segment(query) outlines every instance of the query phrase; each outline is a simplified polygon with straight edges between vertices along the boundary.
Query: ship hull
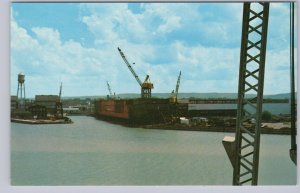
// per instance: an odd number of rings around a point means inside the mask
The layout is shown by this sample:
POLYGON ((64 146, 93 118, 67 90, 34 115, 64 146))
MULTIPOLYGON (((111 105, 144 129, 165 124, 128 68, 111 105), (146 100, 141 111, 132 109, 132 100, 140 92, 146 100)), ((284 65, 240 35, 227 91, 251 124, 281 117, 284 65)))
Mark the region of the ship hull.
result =
POLYGON ((118 122, 131 125, 145 125, 150 124, 165 123, 169 121, 174 114, 175 110, 175 104, 170 103, 168 99, 155 99, 144 99, 112 100, 113 99, 107 100, 101 99, 97 101, 95 105, 96 115, 98 118, 115 122, 118 122))

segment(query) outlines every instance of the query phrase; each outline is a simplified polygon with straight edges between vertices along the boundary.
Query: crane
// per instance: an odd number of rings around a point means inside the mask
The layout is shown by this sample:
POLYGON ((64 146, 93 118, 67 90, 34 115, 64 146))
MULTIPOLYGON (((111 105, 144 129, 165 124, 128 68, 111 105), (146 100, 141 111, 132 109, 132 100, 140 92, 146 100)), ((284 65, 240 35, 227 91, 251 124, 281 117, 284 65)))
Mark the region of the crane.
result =
POLYGON ((181 76, 181 70, 180 72, 177 80, 175 92, 173 89, 172 94, 170 101, 174 103, 177 103, 177 99, 180 82, 181 76))
POLYGON ((175 96, 176 101, 177 103, 177 99, 180 82, 181 76, 181 71, 180 71, 177 81, 176 85, 175 96))
POLYGON ((61 118, 63 117, 63 106, 61 98, 62 92, 62 81, 61 83, 59 93, 59 101, 55 103, 57 104, 55 105, 56 111, 56 117, 61 118))
POLYGON ((116 95, 114 92, 113 94, 109 83, 107 80, 107 86, 109 93, 109 95, 107 95, 107 99, 108 98, 116 99, 116 95))
POLYGON ((112 96, 113 95, 109 84, 107 80, 107 87, 109 92, 109 96, 112 96))
POLYGON ((59 94, 59 99, 61 103, 61 99, 62 89, 62 82, 61 82, 59 94))
POLYGON ((154 88, 152 83, 150 82, 150 78, 148 74, 143 82, 141 81, 138 76, 135 72, 126 58, 124 54, 120 48, 118 46, 118 50, 122 58, 137 81, 141 87, 141 97, 144 98, 151 98, 151 89, 153 89, 154 88))

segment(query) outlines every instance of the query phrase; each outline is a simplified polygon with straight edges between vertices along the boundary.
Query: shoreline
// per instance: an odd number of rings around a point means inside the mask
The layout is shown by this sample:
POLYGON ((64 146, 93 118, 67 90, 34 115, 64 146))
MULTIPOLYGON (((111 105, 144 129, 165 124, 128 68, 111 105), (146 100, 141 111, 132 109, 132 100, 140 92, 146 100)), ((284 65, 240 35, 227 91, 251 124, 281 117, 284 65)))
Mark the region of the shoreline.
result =
MULTIPOLYGON (((96 118, 96 119, 115 124, 121 125, 127 127, 139 127, 145 129, 167 130, 189 131, 195 131, 214 132, 218 132, 235 133, 236 127, 234 126, 192 126, 180 124, 160 124, 142 125, 128 124, 115 121, 104 120, 102 119, 96 118)), ((48 119, 37 120, 33 119, 23 119, 11 118, 11 122, 27 124, 70 124, 74 122, 69 118, 65 119, 52 120, 48 119)), ((286 127, 278 129, 277 129, 266 127, 261 127, 261 134, 273 134, 286 135, 290 135, 291 128, 286 127)))
MULTIPOLYGON (((159 124, 155 125, 147 125, 141 126, 142 128, 147 129, 169 130, 191 131, 196 131, 215 132, 222 132, 235 133, 236 127, 222 126, 207 127, 201 126, 196 126, 176 125, 172 125, 159 124)), ((261 127, 261 134, 275 134, 286 135, 290 135, 290 128, 283 128, 279 129, 267 128, 261 127)))
MULTIPOLYGON (((127 127, 139 127, 145 129, 169 130, 190 131, 195 131, 216 132, 222 132, 235 133, 236 127, 237 126, 191 126, 180 124, 151 124, 147 125, 135 124, 129 123, 131 122, 122 121, 122 119, 114 119, 110 118, 93 116, 95 119, 107 122, 109 123, 121 125, 127 127)), ((290 128, 286 127, 279 129, 275 129, 267 127, 261 127, 261 134, 275 134, 286 135, 290 135, 290 128)))
MULTIPOLYGON (((127 127, 137 127, 145 129, 169 130, 190 131, 195 131, 216 132, 222 132, 235 133, 236 127, 234 126, 209 126, 211 127, 205 126, 191 126, 180 124, 153 124, 145 125, 137 124, 133 124, 129 122, 123 121, 116 119, 107 119, 94 116, 95 119, 107 122, 112 124, 116 124, 121 125, 127 127)), ((261 134, 275 134, 286 135, 290 135, 290 128, 286 127, 279 129, 275 129, 267 127, 261 127, 261 134)))

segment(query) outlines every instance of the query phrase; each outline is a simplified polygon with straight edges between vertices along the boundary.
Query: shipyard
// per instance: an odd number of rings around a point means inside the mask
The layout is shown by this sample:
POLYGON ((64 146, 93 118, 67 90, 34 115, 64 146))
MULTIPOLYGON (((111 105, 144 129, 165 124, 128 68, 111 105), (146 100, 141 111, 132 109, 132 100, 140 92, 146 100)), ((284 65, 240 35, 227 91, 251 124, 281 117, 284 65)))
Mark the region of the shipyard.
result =
POLYGON ((295 184, 297 180, 297 95, 295 71, 295 54, 294 3, 278 2, 210 3, 204 2, 186 3, 119 2, 113 3, 43 3, 11 3, 11 63, 10 86, 11 184, 16 185, 208 185, 284 185, 295 184), (32 10, 34 17, 27 16, 26 7, 32 10), (36 19, 44 17, 50 21, 44 23, 36 19), (277 29, 282 24, 282 30, 277 29))
MULTIPOLYGON (((80 115, 88 116, 129 127, 141 127, 147 129, 187 130, 194 131, 233 132, 235 132, 238 100, 233 98, 234 94, 229 98, 204 98, 197 98, 193 97, 185 98, 180 98, 179 88, 181 75, 180 71, 174 91, 169 94, 166 93, 151 97, 151 90, 154 84, 147 82, 149 84, 141 83, 141 98, 134 94, 132 98, 125 98, 112 94, 109 83, 107 82, 108 95, 99 99, 95 97, 77 98, 64 98, 61 96, 62 90, 62 83, 61 83, 58 95, 36 95, 33 100, 25 99, 25 75, 20 73, 18 77, 18 87, 17 96, 11 96, 11 117, 12 122, 31 124, 57 124, 72 123, 72 121, 68 116, 80 115), (142 87, 144 84, 146 88, 142 87)), ((277 99, 273 99, 269 96, 263 100, 264 113, 268 115, 263 118, 263 122, 261 126, 261 132, 265 134, 290 134, 290 117, 287 111, 290 102, 288 98, 277 99), (282 106, 281 111, 275 110, 269 105, 278 106, 282 106)), ((249 128, 254 125, 251 121, 243 124, 249 128)), ((190 95, 185 92, 184 97, 190 95)), ((138 78, 135 73, 134 76, 138 78)), ((149 77, 145 79, 148 81, 149 77)))
MULTIPOLYGON (((128 61, 120 48, 117 49, 120 55, 141 88, 141 93, 140 97, 134 98, 122 98, 113 94, 109 82, 106 82, 108 93, 106 97, 98 99, 84 98, 86 99, 76 98, 63 99, 61 95, 62 93, 62 83, 61 83, 58 95, 36 95, 34 100, 26 100, 25 95, 25 74, 19 73, 18 77, 18 85, 17 96, 11 96, 11 120, 14 122, 32 124, 54 124, 73 123, 67 115, 84 115, 93 116, 98 119, 131 127, 141 127, 147 129, 189 130, 194 131, 235 132, 238 100, 235 98, 198 98, 193 97, 185 98, 179 98, 180 94, 179 92, 181 77, 181 72, 180 70, 174 90, 168 94, 161 94, 161 97, 152 96, 153 83, 150 82, 150 77, 148 74, 143 83, 128 61)), ((262 117, 263 121, 269 121, 270 123, 261 123, 261 132, 265 134, 290 134, 290 117, 285 110, 290 102, 288 98, 274 99, 270 98, 263 99, 263 106, 264 110, 263 114, 267 114, 269 117, 262 117), (277 112, 273 115, 273 110, 267 108, 268 104, 283 105, 284 107, 282 112, 277 112)), ((255 125, 250 119, 247 123, 243 123, 245 126, 250 128, 255 125)))

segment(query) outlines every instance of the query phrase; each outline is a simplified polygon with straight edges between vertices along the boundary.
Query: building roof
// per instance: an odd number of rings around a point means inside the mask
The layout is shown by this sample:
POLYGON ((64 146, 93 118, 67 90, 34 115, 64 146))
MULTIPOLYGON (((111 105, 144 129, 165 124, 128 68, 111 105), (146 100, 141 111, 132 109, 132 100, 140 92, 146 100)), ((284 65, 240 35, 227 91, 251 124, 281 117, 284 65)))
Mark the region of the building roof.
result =
POLYGON ((35 97, 35 101, 38 102, 44 101, 51 102, 59 102, 60 100, 58 95, 36 95, 35 97))

